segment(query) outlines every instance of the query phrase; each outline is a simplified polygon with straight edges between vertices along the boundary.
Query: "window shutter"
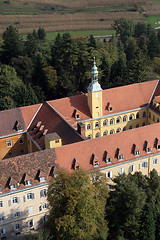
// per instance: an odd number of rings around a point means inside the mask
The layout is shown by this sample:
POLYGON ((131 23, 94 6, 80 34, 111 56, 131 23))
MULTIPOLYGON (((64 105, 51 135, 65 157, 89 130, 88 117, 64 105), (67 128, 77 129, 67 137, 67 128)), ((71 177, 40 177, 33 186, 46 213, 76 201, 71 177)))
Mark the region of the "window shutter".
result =
POLYGON ((112 171, 110 171, 110 176, 112 179, 112 171))
POLYGON ((140 163, 140 170, 142 167, 142 163, 140 163))
POLYGON ((26 196, 23 197, 24 202, 26 202, 26 196))
POLYGON ((34 193, 32 193, 32 199, 34 199, 34 193))
POLYGON ((12 201, 10 199, 8 202, 9 207, 10 206, 12 205, 12 201))
POLYGON ((20 202, 20 197, 17 198, 18 202, 19 204, 20 202))

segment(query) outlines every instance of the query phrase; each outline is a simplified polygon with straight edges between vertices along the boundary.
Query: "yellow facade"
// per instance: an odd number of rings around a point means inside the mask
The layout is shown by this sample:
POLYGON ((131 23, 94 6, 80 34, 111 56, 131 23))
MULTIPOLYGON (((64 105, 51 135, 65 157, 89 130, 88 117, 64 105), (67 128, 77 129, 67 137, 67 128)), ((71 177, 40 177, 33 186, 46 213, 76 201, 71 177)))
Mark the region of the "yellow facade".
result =
POLYGON ((94 118, 101 117, 102 115, 102 91, 99 91, 93 92, 88 89, 88 105, 93 119, 94 118))
POLYGON ((46 134, 45 137, 45 149, 53 148, 62 146, 62 140, 59 135, 55 133, 50 133, 52 134, 46 134))

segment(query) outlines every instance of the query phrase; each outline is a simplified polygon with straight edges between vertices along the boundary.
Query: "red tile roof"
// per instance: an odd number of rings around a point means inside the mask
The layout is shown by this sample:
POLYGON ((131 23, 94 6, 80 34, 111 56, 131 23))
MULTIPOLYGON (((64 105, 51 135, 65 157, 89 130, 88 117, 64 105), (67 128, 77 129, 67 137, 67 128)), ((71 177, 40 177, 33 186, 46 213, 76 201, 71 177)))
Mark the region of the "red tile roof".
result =
POLYGON ((45 149, 45 135, 43 134, 45 130, 49 130, 47 132, 47 134, 53 133, 56 133, 61 137, 62 141, 62 145, 64 145, 80 141, 84 140, 83 139, 69 124, 65 122, 63 118, 56 112, 54 110, 51 106, 46 103, 45 102, 37 114, 34 120, 28 130, 28 132, 32 139, 38 144, 41 149, 45 149), (37 123, 39 123, 39 127, 36 127, 37 123))
POLYGON ((40 104, 36 104, 38 105, 32 105, 30 106, 17 108, 3 111, 0 111, 0 136, 10 135, 13 134, 17 133, 17 132, 14 128, 16 121, 20 123, 22 127, 22 131, 26 131, 27 128, 31 122, 33 118, 40 106, 40 104))
MULTIPOLYGON (((155 81, 151 81, 140 83, 114 88, 103 90, 102 95, 102 99, 103 105, 102 107, 103 111, 103 115, 108 115, 112 113, 116 113, 126 111, 143 107, 147 107, 148 104, 150 100, 158 82, 158 80, 153 80, 155 81), (109 102, 113 107, 113 111, 111 112, 110 113, 106 107, 107 102, 109 102)), ((78 119, 78 121, 85 120, 91 118, 91 116, 88 105, 87 98, 87 94, 82 94, 74 96, 60 99, 49 101, 48 102, 50 105, 56 109, 58 113, 60 113, 63 118, 69 122, 75 127, 76 127, 76 122, 77 120, 73 117, 73 113, 74 109, 77 109, 80 115, 80 119, 78 119)), ((158 88, 160 92, 160 83, 158 87, 158 88)))
POLYGON ((68 170, 69 171, 73 171, 72 167, 72 163, 74 158, 78 161, 81 168, 87 170, 93 170, 98 168, 94 167, 91 163, 92 154, 96 155, 99 160, 99 169, 110 165, 104 162, 103 157, 107 153, 112 159, 112 164, 115 164, 119 162, 123 162, 131 160, 136 158, 133 153, 132 149, 134 143, 137 146, 141 157, 148 155, 144 149, 144 144, 146 140, 152 147, 152 153, 155 153, 159 151, 154 147, 154 143, 156 136, 160 141, 160 122, 155 124, 146 126, 122 132, 112 135, 105 136, 100 138, 89 140, 60 147, 55 149, 56 157, 56 162, 60 167, 68 170), (116 152, 117 148, 124 154, 124 160, 118 160, 116 156, 116 152))

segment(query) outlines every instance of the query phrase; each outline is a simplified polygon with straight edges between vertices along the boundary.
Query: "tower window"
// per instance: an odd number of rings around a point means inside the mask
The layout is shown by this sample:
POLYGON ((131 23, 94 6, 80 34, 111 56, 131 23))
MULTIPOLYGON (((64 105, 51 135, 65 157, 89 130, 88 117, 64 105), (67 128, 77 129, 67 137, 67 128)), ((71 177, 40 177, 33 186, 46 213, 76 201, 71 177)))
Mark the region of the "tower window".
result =
POLYGON ((113 119, 110 119, 110 125, 113 125, 114 121, 113 119))
POLYGON ((127 116, 123 116, 123 122, 126 122, 127 120, 127 116))
POLYGON ((119 116, 116 120, 116 123, 120 123, 120 118, 119 116))
POLYGON ((90 130, 91 128, 91 124, 87 124, 87 130, 90 130))
POLYGON ((107 124, 107 120, 104 120, 103 122, 103 126, 106 126, 107 124))
POLYGON ((95 124, 95 128, 98 128, 99 126, 99 122, 96 122, 95 124))

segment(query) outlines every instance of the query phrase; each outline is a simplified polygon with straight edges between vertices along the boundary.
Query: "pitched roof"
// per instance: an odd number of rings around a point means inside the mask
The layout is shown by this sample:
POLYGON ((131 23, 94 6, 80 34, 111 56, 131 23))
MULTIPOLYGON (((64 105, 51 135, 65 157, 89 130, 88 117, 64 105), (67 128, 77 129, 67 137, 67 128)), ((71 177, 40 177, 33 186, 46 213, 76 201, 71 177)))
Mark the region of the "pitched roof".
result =
MULTIPOLYGON (((155 81, 150 81, 146 82, 133 84, 125 86, 108 89, 102 91, 102 103, 103 115, 108 115, 112 113, 116 113, 126 111, 143 107, 147 107, 147 106, 158 83, 158 80, 153 80, 155 81), (108 102, 113 106, 113 111, 109 112, 108 108, 106 108, 106 106, 108 102)), ((87 99, 87 94, 81 94, 74 96, 60 99, 49 101, 48 102, 65 120, 69 122, 75 127, 76 127, 76 122, 77 120, 74 118, 73 113, 74 109, 77 109, 80 115, 80 119, 78 121, 85 120, 91 118, 90 110, 89 109, 87 99)), ((159 92, 160 90, 160 83, 159 85, 159 92)))
POLYGON ((36 177, 38 170, 43 171, 45 178, 46 176, 46 181, 49 181, 52 169, 55 165, 55 152, 53 148, 52 151, 48 150, 41 151, 28 154, 19 156, 12 158, 10 158, 0 161, 0 174, 1 184, 2 194, 10 191, 10 189, 6 185, 9 178, 14 179, 14 183, 19 183, 19 187, 17 184, 17 190, 21 189, 26 188, 22 182, 23 175, 27 173, 27 174, 27 179, 32 179, 32 185, 37 185, 41 183, 36 178, 36 177), (30 178, 28 178, 29 175, 30 178))
POLYGON ((87 170, 92 170, 96 169, 91 163, 92 154, 96 155, 99 160, 99 164, 98 168, 109 166, 109 164, 106 165, 105 161, 103 159, 106 152, 111 157, 112 161, 111 165, 113 165, 119 162, 123 162, 131 160, 136 158, 132 150, 133 144, 137 145, 140 152, 140 157, 148 155, 144 148, 144 144, 146 140, 152 147, 152 153, 156 153, 158 150, 155 148, 154 143, 156 137, 160 140, 160 123, 150 125, 141 127, 111 135, 110 135, 95 139, 87 140, 86 141, 60 147, 55 149, 56 157, 56 162, 60 167, 69 170, 67 171, 72 171, 72 164, 74 157, 78 161, 81 168, 87 170), (124 160, 118 160, 116 154, 117 147, 124 155, 124 160))
POLYGON ((62 141, 62 145, 64 145, 80 141, 84 140, 83 139, 67 122, 65 122, 63 118, 50 106, 46 103, 45 102, 37 114, 31 125, 28 130, 28 133, 34 141, 38 144, 41 149, 45 149, 45 135, 43 134, 45 130, 49 130, 47 132, 47 134, 53 133, 56 133, 61 137, 62 141), (36 127, 37 123, 39 123, 39 127, 36 127))
POLYGON ((3 111, 0 111, 0 136, 4 136, 13 134, 17 133, 16 129, 14 128, 16 121, 20 123, 21 125, 21 129, 22 131, 26 131, 26 130, 40 106, 40 104, 36 104, 38 105, 32 105, 30 106, 17 108, 3 111))

